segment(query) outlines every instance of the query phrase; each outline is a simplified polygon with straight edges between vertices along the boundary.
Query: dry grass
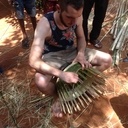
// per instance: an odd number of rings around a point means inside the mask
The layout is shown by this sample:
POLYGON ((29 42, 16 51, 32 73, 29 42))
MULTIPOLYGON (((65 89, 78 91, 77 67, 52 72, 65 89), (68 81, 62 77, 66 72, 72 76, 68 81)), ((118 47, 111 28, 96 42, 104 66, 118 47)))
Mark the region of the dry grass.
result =
MULTIPOLYGON (((0 83, 2 83, 0 91, 0 111, 1 115, 3 118, 4 126, 14 127, 14 126, 18 128, 19 127, 25 127, 23 126, 27 123, 24 122, 29 122, 26 124, 30 127, 37 128, 35 127, 41 126, 45 126, 45 127, 49 125, 50 118, 50 110, 52 99, 51 97, 43 97, 41 93, 36 93, 36 95, 32 94, 30 86, 32 81, 33 80, 25 76, 25 79, 19 80, 19 78, 18 73, 13 79, 9 79, 6 75, 1 75, 1 78, 0 83), (33 121, 35 122, 36 120, 36 123, 32 123, 33 121)), ((27 74, 24 75, 27 76, 27 74)))

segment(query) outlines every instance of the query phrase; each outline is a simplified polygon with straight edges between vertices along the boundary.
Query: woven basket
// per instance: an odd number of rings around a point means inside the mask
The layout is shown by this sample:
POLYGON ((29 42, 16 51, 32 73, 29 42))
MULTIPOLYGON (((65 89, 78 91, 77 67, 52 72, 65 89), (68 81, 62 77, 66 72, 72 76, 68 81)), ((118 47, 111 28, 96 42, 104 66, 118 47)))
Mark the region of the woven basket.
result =
POLYGON ((106 86, 104 86, 106 82, 105 83, 105 78, 106 78, 104 74, 93 68, 89 68, 82 70, 80 64, 70 64, 69 66, 64 69, 64 71, 68 71, 77 73, 79 77, 79 81, 75 84, 70 84, 66 83, 60 79, 58 77, 57 81, 56 86, 57 84, 57 91, 61 102, 62 110, 65 114, 67 113, 72 114, 74 112, 80 111, 81 109, 86 107, 95 99, 100 97, 100 95, 103 95, 105 89, 103 88, 106 86))

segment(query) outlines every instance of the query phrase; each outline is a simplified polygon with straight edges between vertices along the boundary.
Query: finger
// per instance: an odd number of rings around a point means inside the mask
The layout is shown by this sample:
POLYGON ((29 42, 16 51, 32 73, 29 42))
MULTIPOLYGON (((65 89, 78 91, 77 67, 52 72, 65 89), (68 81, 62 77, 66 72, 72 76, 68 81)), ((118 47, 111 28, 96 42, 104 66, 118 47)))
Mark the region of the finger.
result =
POLYGON ((89 68, 93 67, 92 66, 89 62, 89 68))
POLYGON ((85 64, 81 62, 79 62, 82 68, 82 71, 85 67, 85 64))
POLYGON ((86 64, 82 64, 82 70, 84 70, 86 66, 86 64))
POLYGON ((79 79, 78 74, 76 73, 74 73, 74 76, 73 83, 77 83, 79 79))
POLYGON ((90 62, 87 61, 86 64, 86 68, 90 68, 91 66, 90 62))
POLYGON ((72 83, 77 83, 78 82, 78 78, 77 78, 73 80, 72 83))
POLYGON ((88 63, 86 61, 84 65, 85 65, 85 69, 86 68, 88 67, 88 63))

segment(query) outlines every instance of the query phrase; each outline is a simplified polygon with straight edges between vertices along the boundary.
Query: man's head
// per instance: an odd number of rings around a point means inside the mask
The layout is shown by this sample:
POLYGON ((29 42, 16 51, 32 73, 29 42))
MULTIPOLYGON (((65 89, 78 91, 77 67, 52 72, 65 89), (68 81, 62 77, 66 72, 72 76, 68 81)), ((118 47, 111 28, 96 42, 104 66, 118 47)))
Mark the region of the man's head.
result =
POLYGON ((60 15, 60 19, 63 25, 67 27, 68 27, 72 26, 75 22, 76 19, 82 15, 83 8, 84 4, 84 0, 58 0, 58 4, 57 8, 58 12, 60 15))
POLYGON ((61 11, 63 11, 67 9, 67 5, 68 7, 69 5, 73 7, 74 9, 78 10, 84 6, 84 0, 58 0, 58 4, 60 5, 61 11))

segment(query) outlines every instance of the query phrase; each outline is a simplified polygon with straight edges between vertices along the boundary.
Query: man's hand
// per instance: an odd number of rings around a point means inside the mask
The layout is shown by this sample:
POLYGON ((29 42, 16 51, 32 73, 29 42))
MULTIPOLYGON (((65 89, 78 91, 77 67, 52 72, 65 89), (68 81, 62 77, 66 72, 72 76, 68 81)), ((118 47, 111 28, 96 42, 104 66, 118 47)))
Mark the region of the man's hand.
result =
POLYGON ((79 79, 78 74, 77 74, 73 72, 64 72, 62 71, 59 77, 61 79, 67 83, 77 83, 79 79))
POLYGON ((87 61, 84 54, 82 53, 78 53, 76 57, 73 61, 73 63, 76 63, 77 62, 81 64, 82 68, 82 69, 87 68, 89 68, 93 66, 90 64, 91 63, 87 61))

